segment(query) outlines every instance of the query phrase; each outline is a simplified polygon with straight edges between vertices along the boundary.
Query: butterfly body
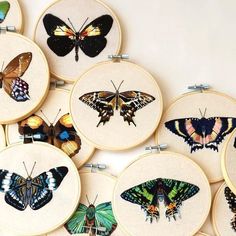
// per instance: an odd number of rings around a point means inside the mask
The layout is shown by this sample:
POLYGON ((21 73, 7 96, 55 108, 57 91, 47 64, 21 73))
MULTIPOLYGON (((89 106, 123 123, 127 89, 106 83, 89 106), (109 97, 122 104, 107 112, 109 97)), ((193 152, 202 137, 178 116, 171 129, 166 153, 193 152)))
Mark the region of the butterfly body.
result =
POLYGON ((135 121, 134 123, 133 117, 135 116, 135 112, 155 100, 155 99, 152 95, 139 91, 131 91, 119 92, 119 88, 123 82, 123 80, 117 89, 114 84, 116 92, 104 91, 98 91, 84 94, 78 99, 83 102, 99 113, 100 120, 96 127, 98 127, 102 122, 104 126, 104 124, 110 120, 110 117, 114 115, 114 110, 120 109, 120 115, 123 116, 124 121, 127 121, 129 125, 132 123, 136 126, 135 121))
POLYGON ((151 224, 155 218, 157 220, 160 218, 159 205, 162 202, 166 208, 165 215, 168 220, 172 218, 176 221, 176 215, 180 215, 180 209, 182 202, 193 196, 198 193, 199 189, 197 186, 186 182, 170 179, 158 178, 153 180, 148 181, 141 184, 133 187, 125 191, 121 194, 121 198, 134 204, 140 205, 142 210, 145 212, 146 217, 146 221, 150 221, 151 224))
MULTIPOLYGON (((49 143, 57 147, 62 149, 68 156, 72 157, 78 153, 81 147, 81 138, 77 135, 72 123, 69 112, 61 117, 55 125, 52 124, 48 125, 46 123, 40 116, 34 115, 18 123, 18 130, 21 135, 32 135, 35 141, 40 141, 49 143)), ((31 139, 28 141, 31 142, 31 139)))
POLYGON ((62 167, 53 168, 48 171, 41 174, 33 178, 29 176, 25 178, 15 173, 11 172, 7 170, 0 169, 0 191, 5 193, 5 202, 16 209, 22 211, 26 209, 29 204, 32 210, 37 210, 41 208, 50 202, 53 197, 52 191, 57 189, 68 172, 68 168, 64 166, 60 166, 62 167))
POLYGON ((24 102, 30 99, 29 92, 29 86, 27 82, 20 78, 25 72, 28 68, 31 62, 32 58, 32 53, 30 52, 25 52, 27 53, 22 53, 17 56, 11 61, 10 62, 2 72, 0 72, 0 88, 3 88, 8 95, 13 99, 18 102, 24 102))
POLYGON ((65 226, 68 232, 73 235, 76 234, 83 233, 87 233, 92 236, 100 235, 104 236, 108 236, 112 234, 112 232, 116 229, 117 225, 117 223, 115 219, 112 211, 111 202, 105 202, 107 203, 102 203, 96 206, 96 208, 94 204, 89 204, 89 206, 88 207, 81 203, 80 203, 78 208, 74 215, 72 217, 66 224, 65 226))
POLYGON ((186 118, 176 119, 165 122, 165 127, 172 132, 177 135, 183 138, 186 143, 191 147, 191 153, 200 149, 206 148, 211 149, 214 151, 218 151, 218 145, 224 140, 225 136, 232 132, 236 126, 236 118, 232 117, 213 117, 207 118, 203 117, 199 119, 197 118, 192 117, 186 118))
POLYGON ((70 21, 73 29, 72 29, 63 21, 58 17, 51 14, 46 14, 43 19, 44 26, 47 32, 50 37, 47 39, 47 43, 50 49, 57 55, 61 57, 65 56, 69 53, 75 48, 75 61, 79 61, 79 49, 81 49, 87 56, 91 57, 95 57, 106 47, 107 41, 105 37, 109 32, 111 28, 113 23, 113 18, 109 15, 103 15, 97 18, 83 28, 83 27, 87 20, 84 23, 79 31, 77 32, 70 21))

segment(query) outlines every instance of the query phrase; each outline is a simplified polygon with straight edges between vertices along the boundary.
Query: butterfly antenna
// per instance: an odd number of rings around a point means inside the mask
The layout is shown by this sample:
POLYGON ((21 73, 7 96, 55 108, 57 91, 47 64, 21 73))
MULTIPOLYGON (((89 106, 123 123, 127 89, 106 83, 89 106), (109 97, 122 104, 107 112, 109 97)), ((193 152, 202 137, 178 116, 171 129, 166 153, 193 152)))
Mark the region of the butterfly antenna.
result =
POLYGON ((35 161, 31 171, 29 176, 31 177, 36 164, 36 163, 35 161))
POLYGON ((49 124, 51 124, 51 123, 48 118, 43 111, 44 110, 40 110, 40 111, 46 119, 49 124))
POLYGON ((206 117, 206 114, 207 108, 205 108, 204 113, 204 117, 206 117))
POLYGON ((26 171, 28 178, 30 176, 26 167, 25 162, 23 162, 24 167, 26 171))
POLYGON ((115 85, 113 81, 111 79, 111 82, 114 87, 117 92, 118 90, 115 85))
POLYGON ((91 204, 88 198, 87 194, 86 193, 86 198, 89 205, 91 205, 91 204))
POLYGON ((120 84, 117 90, 119 91, 120 88, 124 81, 124 79, 120 84))
POLYGON ((76 30, 72 23, 70 19, 68 17, 68 20, 72 27, 74 31, 75 33, 76 31, 76 30))
POLYGON ((94 205, 98 197, 98 194, 97 194, 95 199, 93 203, 93 205, 94 205))
POLYGON ((201 109, 199 107, 199 111, 202 118, 203 116, 201 109))
POLYGON ((58 113, 57 113, 55 118, 52 124, 54 125, 54 124, 57 119, 59 114, 60 114, 61 110, 61 107, 58 111, 58 113))
POLYGON ((1 69, 1 72, 3 72, 4 62, 5 61, 3 61, 1 69))
POLYGON ((80 28, 79 31, 80 32, 88 20, 89 18, 88 16, 80 28))

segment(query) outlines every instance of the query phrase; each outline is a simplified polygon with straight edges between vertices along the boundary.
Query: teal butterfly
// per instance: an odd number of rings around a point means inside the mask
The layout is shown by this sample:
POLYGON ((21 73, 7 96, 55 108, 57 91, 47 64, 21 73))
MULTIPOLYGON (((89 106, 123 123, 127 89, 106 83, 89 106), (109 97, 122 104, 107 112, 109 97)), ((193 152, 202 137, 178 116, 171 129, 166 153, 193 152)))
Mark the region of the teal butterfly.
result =
POLYGON ((76 211, 72 217, 65 225, 65 227, 70 234, 88 233, 91 236, 99 235, 103 236, 107 236, 111 235, 114 230, 116 229, 117 225, 117 223, 115 219, 113 214, 111 202, 108 202, 102 203, 95 207, 95 203, 98 196, 98 194, 96 197, 93 204, 90 203, 88 199, 87 195, 86 195, 89 206, 83 205, 85 204, 80 203, 76 211))
POLYGON ((0 23, 2 23, 4 21, 7 14, 10 8, 10 3, 7 1, 3 1, 1 2, 0 3, 0 23))
POLYGON ((166 208, 165 215, 168 220, 172 218, 176 221, 176 215, 180 215, 180 209, 182 202, 190 198, 199 192, 199 187, 195 185, 185 182, 172 179, 159 178, 152 180, 148 181, 141 184, 133 187, 125 191, 121 194, 121 198, 125 200, 135 204, 140 205, 142 210, 146 213, 146 221, 150 221, 151 224, 155 218, 157 222, 160 217, 159 206, 160 202, 163 202, 166 208))

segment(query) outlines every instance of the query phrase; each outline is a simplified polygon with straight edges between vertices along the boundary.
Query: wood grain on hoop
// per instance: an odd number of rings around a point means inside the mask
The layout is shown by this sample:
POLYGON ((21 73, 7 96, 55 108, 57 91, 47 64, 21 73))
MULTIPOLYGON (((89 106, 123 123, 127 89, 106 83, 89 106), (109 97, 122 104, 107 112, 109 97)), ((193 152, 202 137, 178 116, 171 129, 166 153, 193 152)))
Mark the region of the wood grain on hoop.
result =
POLYGON ((170 150, 178 152, 188 156, 196 162, 202 167, 211 183, 217 182, 223 179, 220 163, 220 154, 223 147, 224 142, 229 137, 225 136, 223 141, 217 145, 218 149, 218 152, 208 148, 204 148, 191 153, 191 147, 186 143, 182 137, 180 137, 173 133, 165 127, 164 123, 171 120, 175 119, 186 118, 201 118, 199 108, 203 114, 206 107, 207 108, 205 116, 206 118, 213 117, 236 117, 236 100, 229 96, 219 92, 208 90, 201 92, 191 92, 183 95, 178 98, 173 102, 171 104, 165 112, 163 116, 155 136, 156 143, 165 143, 169 144, 170 150))
POLYGON ((72 90, 70 100, 70 110, 75 128, 82 135, 93 145, 99 149, 110 150, 125 150, 136 146, 142 143, 150 137, 156 129, 159 123, 162 113, 163 105, 161 92, 157 83, 153 76, 143 68, 133 63, 121 61, 117 63, 108 61, 99 64, 93 67, 83 74, 75 84, 72 90), (89 92, 102 91, 109 91, 115 93, 115 89, 112 83, 117 87, 123 82, 120 88, 119 92, 130 91, 139 91, 147 93, 155 98, 155 100, 149 103, 141 109, 137 110, 133 119, 136 125, 136 126, 132 123, 128 124, 120 114, 120 110, 115 110, 109 121, 104 124, 97 125, 99 122, 98 112, 90 107, 78 98, 89 92))
MULTIPOLYGON (((47 124, 48 125, 55 120, 54 124, 52 125, 55 125, 60 118, 64 115, 68 113, 69 113, 69 93, 67 90, 63 89, 54 89, 49 91, 49 93, 45 102, 35 114, 41 117, 47 124)), ((84 137, 80 137, 81 141, 81 147, 79 151, 79 153, 72 157, 72 159, 77 167, 78 168, 80 168, 83 164, 89 160, 89 159, 93 154, 95 150, 95 148, 86 142, 83 138, 84 137)), ((19 142, 23 143, 22 142, 22 138, 20 138, 20 134, 18 130, 18 124, 11 124, 6 126, 6 138, 7 144, 13 144, 19 142)))
POLYGON ((52 75, 60 79, 64 80, 68 82, 73 82, 85 71, 92 66, 99 62, 107 60, 107 56, 110 54, 119 54, 121 46, 121 42, 122 34, 120 24, 117 17, 113 11, 105 4, 99 0, 57 0, 48 6, 43 12, 39 18, 35 28, 34 35, 34 39, 40 46, 46 55, 49 62, 52 75), (108 14, 112 16, 113 20, 113 24, 111 29, 105 37, 107 39, 107 43, 106 47, 102 50, 100 54, 95 57, 89 57, 84 54, 80 49, 79 52, 79 60, 77 63, 75 60, 75 48, 70 53, 63 57, 58 56, 48 47, 47 43, 48 35, 43 24, 43 17, 48 13, 52 14, 58 17, 63 21, 70 27, 72 27, 68 21, 68 17, 73 24, 76 31, 78 31, 87 17, 89 18, 86 25, 90 22, 104 14, 108 14))
POLYGON ((118 222, 126 234, 138 236, 145 235, 153 235, 157 232, 162 232, 162 236, 176 235, 174 236, 193 235, 198 232, 205 221, 209 213, 211 202, 211 190, 207 179, 203 171, 197 164, 187 157, 177 153, 169 152, 164 151, 158 154, 150 154, 144 155, 129 165, 118 177, 113 196, 113 205, 114 213, 118 222), (164 178, 178 180, 193 184, 199 187, 200 189, 198 193, 185 201, 183 203, 180 209, 181 218, 176 217, 176 221, 171 219, 170 223, 165 216, 165 210, 164 205, 160 202, 159 208, 160 210, 160 217, 158 221, 154 220, 152 224, 145 220, 145 213, 141 209, 139 205, 133 204, 127 201, 123 200, 120 196, 122 192, 130 188, 150 180, 156 179, 157 178, 164 178))
POLYGON ((21 102, 16 101, 7 94, 4 89, 0 89, 1 102, 0 113, 0 123, 5 124, 14 123, 23 119, 36 111, 42 104, 47 95, 48 90, 49 86, 49 70, 46 58, 39 47, 35 43, 29 39, 19 34, 13 33, 7 33, 1 35, 1 40, 0 49, 1 53, 0 58, 1 65, 4 60, 5 66, 19 54, 28 52, 32 53, 32 59, 27 70, 26 70, 21 79, 28 83, 29 89, 29 100, 21 102))
POLYGON ((6 145, 6 139, 4 129, 2 125, 0 125, 0 149, 4 148, 6 145))
POLYGON ((53 193, 51 201, 41 208, 37 210, 32 210, 28 205, 24 211, 20 211, 5 202, 4 197, 5 193, 1 192, 0 195, 1 208, 0 215, 0 226, 4 229, 13 231, 20 235, 41 235, 54 230, 64 224, 69 218, 77 207, 79 198, 80 197, 81 187, 79 175, 76 167, 70 158, 65 153, 51 145, 40 142, 35 142, 32 144, 18 144, 9 146, 0 152, 0 168, 13 172, 26 178, 27 174, 23 164, 24 161, 29 173, 36 161, 36 164, 32 174, 33 178, 44 172, 57 167, 63 166, 68 168, 68 172, 63 179, 60 185, 53 193))

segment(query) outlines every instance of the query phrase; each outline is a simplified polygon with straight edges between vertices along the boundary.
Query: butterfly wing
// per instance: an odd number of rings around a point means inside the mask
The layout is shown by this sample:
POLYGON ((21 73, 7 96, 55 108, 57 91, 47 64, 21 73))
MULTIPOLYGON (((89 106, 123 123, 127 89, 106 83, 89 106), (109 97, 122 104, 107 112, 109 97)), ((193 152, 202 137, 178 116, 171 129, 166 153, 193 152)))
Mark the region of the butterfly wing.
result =
MULTIPOLYGON (((33 115, 22 121, 18 122, 18 130, 20 134, 24 136, 27 135, 31 136, 32 135, 34 141, 38 141, 47 142, 49 141, 49 137, 48 136, 50 128, 42 118, 36 115, 33 115)), ((25 140, 27 140, 26 138, 25 140)))
POLYGON ((0 23, 2 23, 4 21, 7 14, 10 8, 10 3, 7 1, 3 1, 1 2, 0 3, 0 23))
POLYGON ((147 105, 155 100, 156 99, 152 96, 146 93, 138 91, 128 91, 120 93, 119 92, 119 97, 120 115, 124 117, 124 121, 127 121, 129 125, 132 123, 136 126, 135 121, 134 123, 133 117, 135 116, 135 112, 140 109, 147 105))
POLYGON ((70 219, 65 225, 66 230, 71 234, 87 233, 85 226, 86 226, 86 216, 87 206, 83 205, 85 204, 80 203, 76 211, 72 217, 70 219))
POLYGON ((224 194, 230 209, 234 215, 232 219, 231 220, 231 225, 232 229, 236 232, 236 198, 235 194, 231 191, 229 187, 225 187, 224 194))
POLYGON ((103 123, 103 125, 110 120, 110 117, 114 115, 114 111, 116 94, 112 92, 106 91, 100 91, 96 92, 93 92, 82 95, 79 99, 80 100, 89 106, 93 109, 99 112, 99 117, 101 117, 99 123, 97 124, 97 128, 100 124, 101 123, 103 123))
POLYGON ((172 179, 163 179, 165 178, 161 179, 162 183, 162 189, 164 194, 164 198, 165 204, 167 208, 165 214, 169 221, 172 216, 176 221, 176 214, 180 214, 180 207, 182 204, 182 202, 190 198, 199 192, 199 187, 193 184, 182 181, 180 181, 172 179))
POLYGON ((7 94, 9 94, 14 100, 19 101, 25 101, 29 99, 29 87, 28 83, 27 83, 19 77, 23 76, 23 75, 29 66, 32 59, 32 55, 31 51, 26 53, 22 53, 15 57, 6 67, 3 72, 3 87, 7 94))
POLYGON ((59 18, 51 14, 46 14, 43 19, 43 23, 47 33, 50 37, 48 38, 47 43, 49 47, 56 55, 60 56, 64 56, 71 52, 75 45, 76 33, 64 22, 59 18))
POLYGON ((115 230, 117 226, 117 222, 116 221, 113 213, 112 206, 111 202, 104 202, 106 203, 99 204, 95 209, 95 219, 96 219, 95 223, 96 227, 98 230, 98 234, 101 235, 111 235, 114 230, 115 230), (99 230, 100 227, 104 227, 105 229, 105 231, 103 231, 99 230), (100 231, 102 232, 99 232, 100 231))
POLYGON ((80 47, 85 54, 90 57, 94 57, 98 55, 106 46, 107 42, 107 40, 105 37, 109 32, 111 28, 113 23, 113 18, 109 15, 103 15, 97 18, 87 25, 85 27, 79 34, 80 43, 80 47))
POLYGON ((183 138, 188 144, 191 148, 191 153, 199 149, 203 149, 204 147, 212 149, 218 151, 218 146, 222 141, 227 134, 231 133, 236 126, 236 118, 218 117, 212 117, 208 119, 204 118, 199 119, 195 118, 188 118, 172 120, 165 123, 165 127, 177 135, 183 138))
POLYGON ((60 167, 50 169, 49 171, 45 172, 34 178, 33 177, 32 184, 32 195, 29 204, 30 206, 33 210, 37 210, 41 208, 51 201, 53 197, 52 191, 56 190, 60 185, 64 178, 67 174, 68 172, 68 168, 64 166, 60 166, 60 167))
POLYGON ((21 211, 25 210, 28 204, 27 200, 26 191, 26 179, 19 175, 8 171, 6 170, 0 169, 0 190, 1 192, 5 192, 5 199, 6 203, 17 209, 21 211))
POLYGON ((68 156, 72 157, 78 153, 81 147, 81 140, 79 136, 77 134, 72 124, 72 120, 70 115, 69 113, 64 115, 58 120, 58 121, 55 126, 55 130, 54 145, 59 148, 63 150, 68 156))

